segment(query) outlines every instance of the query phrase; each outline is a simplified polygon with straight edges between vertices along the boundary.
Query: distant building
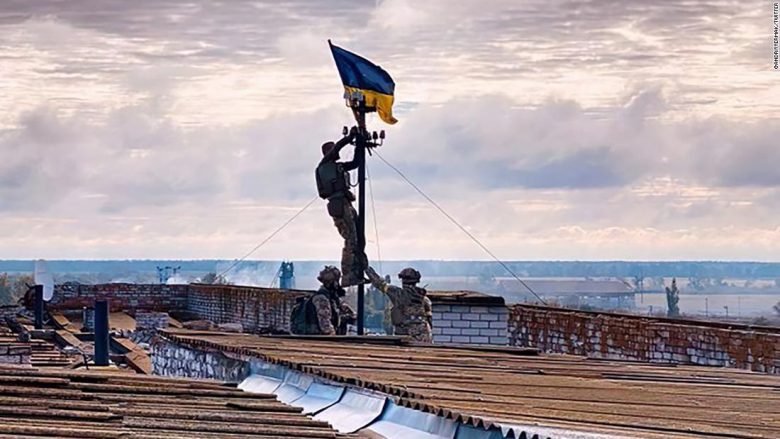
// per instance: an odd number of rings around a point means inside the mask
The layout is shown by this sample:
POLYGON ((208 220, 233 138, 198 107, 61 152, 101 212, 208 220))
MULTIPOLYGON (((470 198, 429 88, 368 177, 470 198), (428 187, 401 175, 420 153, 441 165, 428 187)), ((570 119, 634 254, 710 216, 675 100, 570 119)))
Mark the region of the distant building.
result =
MULTIPOLYGON (((537 294, 547 301, 555 302, 562 306, 578 308, 589 308, 609 310, 622 309, 631 309, 635 307, 635 289, 629 284, 620 280, 568 279, 524 279, 525 283, 537 294)), ((529 292, 514 279, 503 279, 499 281, 499 294, 503 296, 508 303, 533 302, 533 298, 529 296, 529 292)))

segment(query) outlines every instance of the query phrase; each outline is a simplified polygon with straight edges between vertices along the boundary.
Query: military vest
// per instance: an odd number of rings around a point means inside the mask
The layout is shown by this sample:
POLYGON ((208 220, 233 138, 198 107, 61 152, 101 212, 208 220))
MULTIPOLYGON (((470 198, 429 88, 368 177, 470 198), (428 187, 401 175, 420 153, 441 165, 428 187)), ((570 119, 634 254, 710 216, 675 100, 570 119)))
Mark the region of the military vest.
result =
POLYGON ((424 299, 427 293, 425 289, 414 286, 403 286, 404 295, 400 295, 398 303, 394 303, 391 312, 391 320, 394 325, 402 325, 420 321, 422 322, 426 321, 426 313, 424 303, 424 299))
POLYGON ((335 161, 326 161, 320 163, 316 169, 315 174, 318 191, 320 198, 327 199, 338 194, 345 194, 348 190, 348 181, 344 170, 342 164, 335 161))

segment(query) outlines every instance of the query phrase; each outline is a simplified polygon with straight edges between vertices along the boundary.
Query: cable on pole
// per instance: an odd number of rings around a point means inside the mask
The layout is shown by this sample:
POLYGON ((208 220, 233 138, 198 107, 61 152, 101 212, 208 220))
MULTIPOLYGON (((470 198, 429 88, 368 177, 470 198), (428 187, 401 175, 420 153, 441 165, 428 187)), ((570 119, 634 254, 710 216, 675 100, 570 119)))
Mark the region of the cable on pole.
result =
POLYGON ((376 151, 373 152, 389 167, 393 170, 414 189, 462 231, 480 247, 484 251, 497 262, 528 291, 542 303, 546 305, 548 304, 525 282, 518 276, 502 261, 480 241, 462 225, 450 215, 437 203, 408 178, 405 174, 396 167, 390 163, 380 154, 376 151))
POLYGON ((256 251, 268 242, 306 210, 317 200, 318 196, 316 196, 299 210, 290 218, 251 250, 243 256, 235 261, 226 269, 217 275, 218 278, 223 276, 230 271, 256 251))
POLYGON ((379 234, 378 226, 373 193, 372 182, 371 176, 369 171, 368 162, 366 162, 366 170, 369 189, 369 193, 371 204, 372 216, 375 234, 376 245, 377 253, 377 259, 380 273, 383 273, 382 266, 382 262, 380 245, 379 234))

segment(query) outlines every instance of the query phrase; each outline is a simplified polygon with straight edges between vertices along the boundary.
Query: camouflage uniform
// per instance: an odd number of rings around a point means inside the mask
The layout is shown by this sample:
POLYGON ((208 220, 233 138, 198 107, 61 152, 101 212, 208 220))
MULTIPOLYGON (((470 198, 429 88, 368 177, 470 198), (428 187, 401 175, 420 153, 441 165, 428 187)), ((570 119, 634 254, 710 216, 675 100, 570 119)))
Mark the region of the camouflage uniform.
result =
POLYGON ((317 321, 321 335, 336 335, 337 331, 336 330, 339 326, 339 311, 334 302, 330 297, 331 295, 330 291, 322 288, 312 298, 312 303, 316 309, 317 321))
POLYGON ((339 233, 344 240, 342 252, 341 270, 344 276, 342 286, 351 286, 361 283, 364 268, 367 264, 367 259, 359 244, 356 223, 357 214, 352 204, 356 197, 349 189, 349 171, 358 169, 359 165, 357 160, 346 162, 339 161, 339 151, 348 144, 353 141, 357 133, 356 127, 348 135, 336 143, 328 142, 322 146, 323 157, 315 172, 320 197, 328 200, 327 209, 339 233))
POLYGON ((415 285, 419 280, 419 272, 408 268, 403 270, 398 276, 402 279, 403 287, 394 286, 389 284, 376 273, 370 266, 366 272, 372 284, 388 296, 393 305, 391 316, 396 335, 408 336, 413 340, 426 343, 432 343, 432 330, 429 317, 433 315, 429 312, 429 298, 426 305, 426 290, 415 285))
POLYGON ((339 282, 341 274, 337 268, 332 266, 326 266, 320 273, 318 277, 322 285, 318 291, 311 299, 313 305, 316 312, 317 325, 319 328, 319 334, 324 335, 336 335, 340 324, 340 309, 341 305, 339 297, 339 290, 343 291, 339 286, 339 282))
POLYGON ((344 241, 341 260, 341 269, 344 274, 342 281, 342 286, 350 286, 359 284, 362 279, 363 267, 367 265, 366 255, 360 251, 356 226, 357 213, 350 200, 355 197, 349 192, 350 197, 342 197, 337 200, 329 200, 329 204, 339 204, 342 206, 335 206, 337 215, 332 216, 333 222, 344 241))

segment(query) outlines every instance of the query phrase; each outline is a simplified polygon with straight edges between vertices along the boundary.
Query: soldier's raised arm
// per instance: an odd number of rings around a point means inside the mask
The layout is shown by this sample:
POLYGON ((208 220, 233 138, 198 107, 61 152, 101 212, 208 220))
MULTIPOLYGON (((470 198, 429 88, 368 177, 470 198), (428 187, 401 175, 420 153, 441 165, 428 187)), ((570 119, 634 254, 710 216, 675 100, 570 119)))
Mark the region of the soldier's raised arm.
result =
POLYGON ((373 286, 379 290, 387 295, 393 302, 397 301, 398 296, 403 293, 403 289, 399 287, 389 284, 370 266, 366 269, 366 273, 373 286))

